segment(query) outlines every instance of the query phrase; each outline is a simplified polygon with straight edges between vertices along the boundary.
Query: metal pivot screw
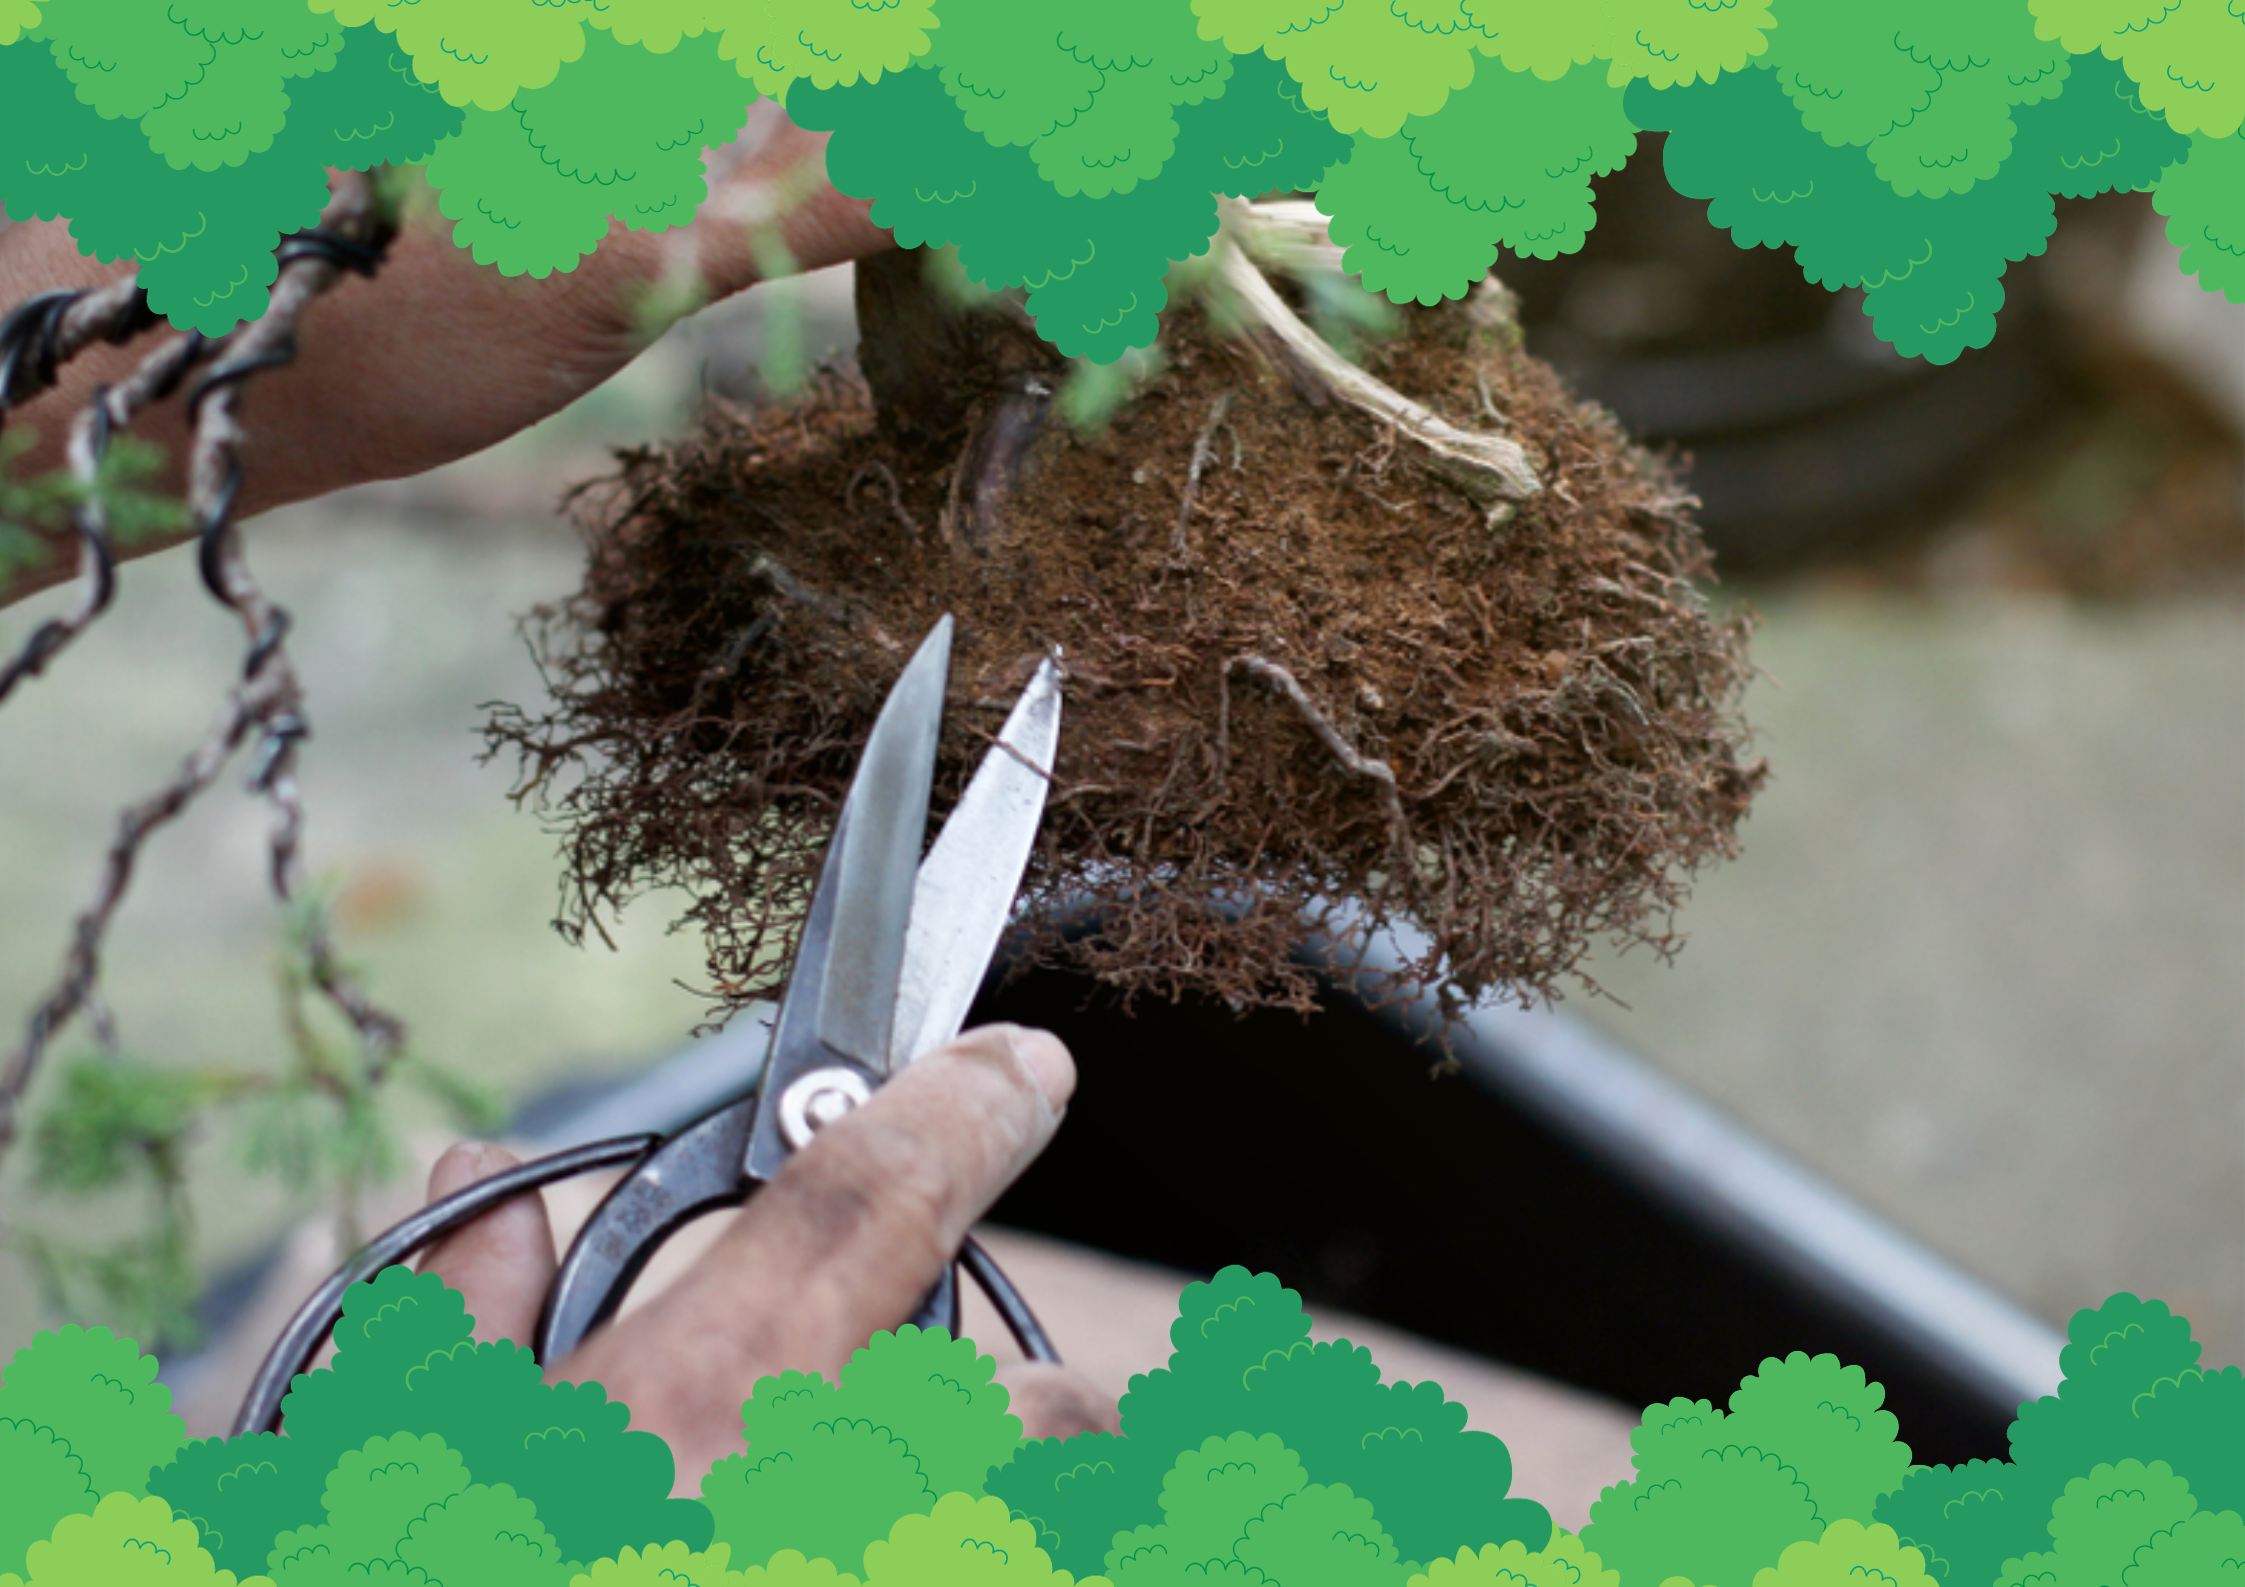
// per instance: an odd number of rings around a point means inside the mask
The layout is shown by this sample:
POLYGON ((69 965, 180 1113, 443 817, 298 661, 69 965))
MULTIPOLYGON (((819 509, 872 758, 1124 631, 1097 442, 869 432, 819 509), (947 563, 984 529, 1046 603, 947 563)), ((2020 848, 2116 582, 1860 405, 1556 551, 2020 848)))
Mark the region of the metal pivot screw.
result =
POLYGON ((791 1148, 802 1149, 818 1129, 837 1120, 870 1098, 871 1089, 865 1079, 854 1070, 840 1067, 825 1067, 803 1074, 790 1085, 780 1098, 780 1124, 783 1137, 791 1148))

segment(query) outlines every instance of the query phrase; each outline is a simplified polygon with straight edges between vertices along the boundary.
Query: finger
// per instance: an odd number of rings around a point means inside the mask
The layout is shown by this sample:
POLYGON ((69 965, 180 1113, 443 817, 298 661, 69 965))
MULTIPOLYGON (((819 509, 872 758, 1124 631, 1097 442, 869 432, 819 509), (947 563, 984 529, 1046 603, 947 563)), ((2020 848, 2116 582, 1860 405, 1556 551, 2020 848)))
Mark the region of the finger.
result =
MULTIPOLYGON (((552 1232, 542 1195, 532 1192, 511 1199, 423 1250, 418 1270, 437 1273, 447 1285, 462 1292, 478 1341, 513 1340, 527 1345, 531 1341, 543 1300, 558 1268, 552 1232)), ((448 1149, 431 1171, 428 1199, 432 1204, 519 1164, 519 1159, 501 1146, 481 1142, 462 1142, 448 1149)))
POLYGON ((1023 1422, 1023 1436, 1030 1439, 1066 1438, 1090 1431, 1120 1432, 1118 1402, 1102 1394, 1089 1380, 1063 1366, 1046 1362, 1016 1361, 999 1366, 995 1378, 1009 1390, 1011 1412, 1023 1422))
POLYGON ((976 1221, 1053 1136, 1076 1077, 1065 1047, 1051 1035, 1014 1026, 985 1027, 916 1062, 856 1111, 822 1130, 748 1206, 704 1261, 656 1301, 597 1335, 551 1375, 570 1381, 596 1380, 633 1408, 634 1425, 660 1431, 679 1456, 679 1492, 693 1492, 713 1461, 743 1447, 738 1409, 759 1378, 786 1369, 822 1372, 830 1380, 872 1333, 906 1321, 976 1221))

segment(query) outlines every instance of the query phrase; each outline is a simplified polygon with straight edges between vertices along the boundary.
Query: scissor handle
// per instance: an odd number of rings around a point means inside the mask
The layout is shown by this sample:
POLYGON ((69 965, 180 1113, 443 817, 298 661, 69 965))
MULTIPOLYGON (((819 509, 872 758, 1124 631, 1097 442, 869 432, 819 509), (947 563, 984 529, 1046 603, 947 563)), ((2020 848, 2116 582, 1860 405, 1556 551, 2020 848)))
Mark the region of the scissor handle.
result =
POLYGON ((580 1229, 549 1288, 536 1330, 534 1354, 542 1364, 565 1360, 593 1330, 613 1317, 654 1252, 677 1230, 708 1211, 742 1203, 757 1186, 742 1169, 758 1108, 756 1093, 714 1111, 662 1143, 617 1184, 580 1229))
POLYGON ((596 1142, 547 1155, 478 1182, 415 1213, 380 1234, 314 1291, 282 1330, 251 1384, 233 1428, 233 1436, 279 1429, 281 1406, 298 1374, 306 1371, 341 1316, 343 1297, 352 1285, 367 1279, 514 1197, 582 1174, 645 1158, 663 1141, 660 1136, 642 1134, 596 1142))
MULTIPOLYGON (((535 1356, 541 1363, 566 1357, 592 1328, 611 1317, 654 1251, 677 1227, 706 1210, 740 1202, 756 1187, 739 1172, 740 1157, 722 1155, 726 1137, 744 1142, 751 1123, 738 1115, 754 1108, 754 1096, 714 1112, 668 1141, 654 1134, 619 1137, 556 1152, 494 1175, 416 1212, 380 1234, 318 1287, 285 1325, 252 1381, 232 1429, 233 1436, 280 1429, 282 1403, 339 1321, 346 1291, 519 1195, 625 1162, 635 1165, 580 1231, 541 1313, 535 1356)), ((961 1320, 956 1268, 962 1264, 991 1301, 1028 1358, 1057 1364, 1060 1356, 1024 1299, 985 1251, 970 1238, 911 1320, 923 1328, 941 1326, 957 1338, 961 1320)))

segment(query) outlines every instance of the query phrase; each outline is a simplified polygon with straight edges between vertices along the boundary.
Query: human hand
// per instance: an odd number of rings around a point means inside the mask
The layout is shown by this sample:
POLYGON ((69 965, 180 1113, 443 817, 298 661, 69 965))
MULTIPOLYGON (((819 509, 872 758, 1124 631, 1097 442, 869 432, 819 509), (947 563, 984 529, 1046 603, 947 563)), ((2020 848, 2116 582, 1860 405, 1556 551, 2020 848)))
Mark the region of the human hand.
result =
MULTIPOLYGON (((613 222, 606 240, 571 272, 507 278, 452 243, 452 223, 432 208, 411 216, 373 279, 346 276, 304 315, 295 363, 259 375, 245 394, 242 516, 360 483, 410 476, 489 447, 563 408, 616 373, 646 346, 649 294, 671 297, 681 265, 700 276, 698 297, 715 302, 763 280, 779 260, 805 271, 887 250, 894 239, 869 221, 871 203, 841 196, 824 176, 827 133, 804 131, 759 103, 742 138, 710 157, 710 196, 692 225, 664 234, 632 232, 613 222)), ((101 285, 126 273, 127 264, 103 265, 79 254, 62 221, 18 223, 0 234, 0 313, 40 291, 101 285)), ((128 348, 94 347, 65 367, 58 387, 8 416, 9 426, 35 428, 39 443, 13 467, 29 475, 60 468, 70 423, 98 385, 117 382, 156 343, 145 337, 128 348)), ((184 495, 187 439, 183 404, 175 400, 148 412, 133 433, 166 449, 170 466, 150 487, 184 495)), ((0 606, 71 575, 76 561, 66 537, 57 535, 51 555, 35 568, 0 574, 0 606)), ((185 539, 184 534, 139 539, 122 554, 141 555, 185 539)))
MULTIPOLYGON (((632 1427, 662 1435, 678 1460, 675 1493, 692 1496, 715 1462, 744 1448, 740 1409, 758 1379, 789 1369, 820 1372, 830 1381, 871 1334, 907 1320, 975 1222, 1050 1141, 1075 1082, 1074 1066, 1060 1041, 1043 1032, 1001 1024, 977 1029, 911 1065, 863 1106, 819 1132, 682 1277, 631 1314, 594 1333, 569 1359, 547 1367, 548 1381, 596 1381, 632 1411, 632 1427)), ((463 1293, 479 1339, 529 1341, 557 1265, 552 1231, 542 1196, 510 1201, 425 1251, 421 1266, 463 1293)), ((1000 1370, 1028 1437, 1053 1437, 1116 1424, 1114 1402, 1064 1368, 1026 1364, 1000 1370)), ((431 1202, 514 1165, 512 1155, 494 1146, 466 1142, 449 1150, 430 1175, 431 1202)))

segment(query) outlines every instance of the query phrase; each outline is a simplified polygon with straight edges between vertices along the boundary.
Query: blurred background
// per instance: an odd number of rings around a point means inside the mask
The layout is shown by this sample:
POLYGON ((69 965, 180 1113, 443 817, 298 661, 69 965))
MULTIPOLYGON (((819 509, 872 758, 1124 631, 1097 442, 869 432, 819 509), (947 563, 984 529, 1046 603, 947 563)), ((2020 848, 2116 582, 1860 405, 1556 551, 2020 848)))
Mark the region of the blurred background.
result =
MULTIPOLYGON (((1699 881, 1674 963, 1607 955, 1570 1009, 2052 1327, 2119 1289, 2162 1298, 2193 1320, 2209 1366, 2245 1357, 2245 420, 2245 314, 2184 278, 2145 195, 2064 204, 2049 254, 2011 269, 1996 342, 1941 369, 1899 359, 1872 338, 1855 298, 1804 284, 1787 253, 1739 251, 1661 179, 1654 149, 1600 186, 1600 221, 1581 255, 1498 266, 1521 297, 1531 346, 1640 435, 1690 452, 1727 600, 1760 613, 1749 714, 1774 775, 1743 831, 1744 857, 1699 881)), ((477 764, 482 704, 543 698, 513 618, 576 588, 581 548, 555 503, 620 445, 682 433, 704 391, 755 403, 788 360, 846 353, 853 343, 848 268, 769 286, 682 323, 616 380, 534 431, 455 467, 268 515, 248 535, 257 573, 291 611, 317 735, 302 754, 310 865, 334 882, 338 941, 427 1056, 488 1083, 508 1107, 652 1063, 680 1047, 703 1014, 698 942, 666 931, 679 901, 642 898, 609 944, 572 948, 554 934, 555 840, 507 797, 512 767, 477 764)), ((121 805, 161 784, 200 735, 239 664, 239 635, 177 551, 128 566, 114 612, 0 715, 0 1017, 12 1033, 54 972, 121 805)), ((234 773, 151 847, 115 933, 103 984, 127 1051, 151 1061, 281 1068, 289 1048, 274 984, 279 925, 262 883, 263 816, 234 773)), ((233 1271, 307 1209, 240 1166, 239 1136, 217 1128, 192 1143, 201 1271, 233 1271)), ((0 1164, 0 1223, 96 1243, 141 1227, 139 1200, 35 1193, 22 1149, 0 1164)), ((0 1248, 0 1353, 52 1320, 27 1265, 0 1248)), ((15 645, 62 598, 57 592, 0 614, 0 645, 15 645)), ((437 1128, 433 1105, 405 1098, 407 1121, 437 1128)))

